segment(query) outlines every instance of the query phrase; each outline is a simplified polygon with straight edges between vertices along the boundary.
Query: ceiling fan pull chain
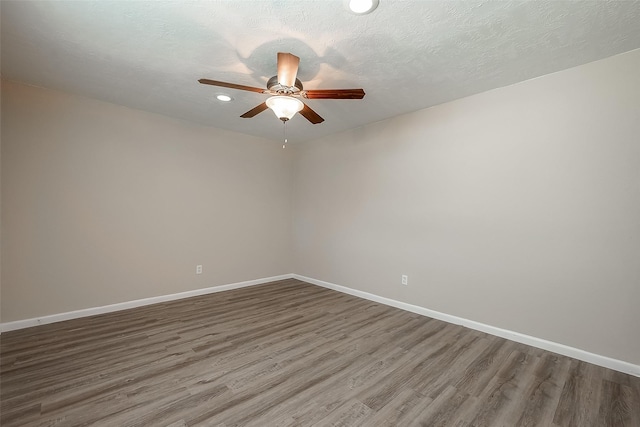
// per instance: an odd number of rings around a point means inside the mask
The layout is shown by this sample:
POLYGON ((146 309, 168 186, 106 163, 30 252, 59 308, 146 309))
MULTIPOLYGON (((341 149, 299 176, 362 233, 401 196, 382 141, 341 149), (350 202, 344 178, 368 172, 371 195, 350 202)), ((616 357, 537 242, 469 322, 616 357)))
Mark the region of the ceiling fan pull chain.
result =
POLYGON ((287 121, 283 121, 283 136, 284 142, 282 147, 283 149, 286 148, 287 139, 286 134, 286 127, 287 121))

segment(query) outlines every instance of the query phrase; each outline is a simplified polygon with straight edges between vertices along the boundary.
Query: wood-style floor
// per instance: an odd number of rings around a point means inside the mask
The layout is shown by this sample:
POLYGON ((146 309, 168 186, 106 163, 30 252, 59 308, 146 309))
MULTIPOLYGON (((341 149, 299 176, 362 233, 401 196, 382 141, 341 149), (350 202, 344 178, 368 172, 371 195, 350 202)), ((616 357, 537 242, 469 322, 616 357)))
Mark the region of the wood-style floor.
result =
POLYGON ((524 345, 291 279, 268 284, 4 333, 1 337, 1 426, 66 426, 89 425, 120 426, 413 426, 640 426, 640 378, 634 377, 524 345))

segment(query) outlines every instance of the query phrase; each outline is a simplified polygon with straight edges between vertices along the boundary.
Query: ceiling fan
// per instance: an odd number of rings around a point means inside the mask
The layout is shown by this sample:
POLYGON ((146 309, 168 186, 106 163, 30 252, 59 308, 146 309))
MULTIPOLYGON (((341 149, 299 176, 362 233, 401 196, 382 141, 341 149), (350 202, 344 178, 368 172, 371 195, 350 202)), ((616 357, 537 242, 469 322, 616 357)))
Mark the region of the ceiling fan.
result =
POLYGON ((292 118, 298 112, 313 124, 322 123, 324 119, 298 98, 313 99, 362 99, 365 94, 364 89, 326 89, 304 90, 301 81, 297 79, 297 75, 300 58, 290 53, 277 52, 277 75, 270 78, 267 83, 267 89, 241 85, 207 79, 199 79, 199 83, 222 87, 273 95, 264 102, 243 114, 239 117, 250 118, 255 116, 268 108, 272 109, 278 118, 284 122, 292 118))

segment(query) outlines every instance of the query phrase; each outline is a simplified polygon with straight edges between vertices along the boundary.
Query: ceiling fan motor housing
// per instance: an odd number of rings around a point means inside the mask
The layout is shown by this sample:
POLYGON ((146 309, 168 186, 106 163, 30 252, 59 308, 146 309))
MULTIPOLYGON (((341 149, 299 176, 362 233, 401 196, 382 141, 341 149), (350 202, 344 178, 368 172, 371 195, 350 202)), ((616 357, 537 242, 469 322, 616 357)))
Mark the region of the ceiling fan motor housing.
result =
POLYGON ((267 85, 267 89, 273 93, 284 95, 290 95, 298 93, 303 90, 303 86, 300 80, 296 78, 294 86, 290 87, 281 85, 278 81, 278 76, 273 76, 268 80, 267 85))

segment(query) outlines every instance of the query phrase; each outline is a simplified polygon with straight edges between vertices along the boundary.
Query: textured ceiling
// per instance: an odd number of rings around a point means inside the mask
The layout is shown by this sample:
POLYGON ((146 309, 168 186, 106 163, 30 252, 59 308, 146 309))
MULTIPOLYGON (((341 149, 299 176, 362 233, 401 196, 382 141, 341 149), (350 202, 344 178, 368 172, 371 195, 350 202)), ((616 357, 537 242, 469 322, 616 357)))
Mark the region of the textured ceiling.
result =
POLYGON ((309 140, 322 136, 600 59, 640 47, 640 1, 382 1, 372 14, 357 16, 346 11, 343 1, 217 1, 213 2, 103 1, 0 1, 1 25, 1 70, 4 78, 81 95, 225 129, 278 140, 282 135, 282 123, 268 110, 249 120, 238 116, 265 100, 266 95, 201 85, 196 80, 206 78, 261 87, 276 73, 276 52, 290 52, 302 58, 298 75, 306 89, 363 88, 367 96, 362 100, 306 100, 327 121, 314 126, 298 114, 287 124, 290 142, 309 140), (219 92, 231 95, 235 101, 224 104, 214 98, 219 92))

